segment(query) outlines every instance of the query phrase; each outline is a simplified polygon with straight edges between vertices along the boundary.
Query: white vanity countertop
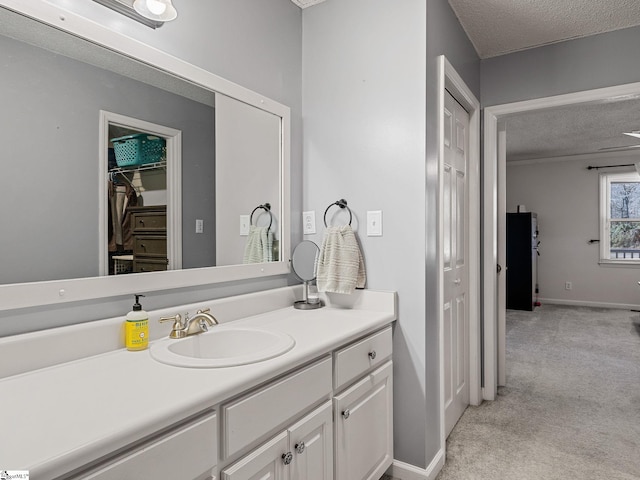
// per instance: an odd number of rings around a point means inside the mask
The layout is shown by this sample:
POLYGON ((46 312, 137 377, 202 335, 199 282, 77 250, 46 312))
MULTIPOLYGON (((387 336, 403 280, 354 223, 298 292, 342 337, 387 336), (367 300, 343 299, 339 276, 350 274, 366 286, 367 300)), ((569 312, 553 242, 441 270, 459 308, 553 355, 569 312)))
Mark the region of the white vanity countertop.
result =
POLYGON ((54 478, 97 459, 292 369, 396 320, 395 294, 391 292, 372 292, 388 308, 371 310, 366 302, 353 308, 329 306, 316 310, 305 311, 287 307, 237 320, 233 325, 250 326, 286 333, 293 337, 296 343, 290 351, 276 358, 253 364, 223 368, 185 368, 166 365, 151 358, 149 351, 131 352, 121 349, 5 378, 0 381, 0 423, 2 430, 0 437, 0 468, 10 470, 28 470, 34 479, 54 478))

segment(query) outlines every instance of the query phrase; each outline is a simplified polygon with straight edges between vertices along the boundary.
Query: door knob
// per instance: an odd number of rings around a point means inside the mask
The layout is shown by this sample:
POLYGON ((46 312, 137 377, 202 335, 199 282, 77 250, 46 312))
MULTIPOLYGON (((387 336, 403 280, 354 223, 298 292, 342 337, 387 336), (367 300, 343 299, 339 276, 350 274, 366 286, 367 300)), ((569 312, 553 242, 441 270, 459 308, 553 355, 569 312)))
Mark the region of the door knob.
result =
POLYGON ((350 413, 349 409, 345 409, 342 413, 342 415, 345 420, 349 418, 350 414, 350 413))
POLYGON ((455 279, 453 283, 455 283, 453 284, 457 286, 461 285, 461 279, 455 279))
POLYGON ((282 458, 284 465, 288 465, 292 462, 293 456, 291 452, 288 452, 284 454, 283 453, 282 458))
POLYGON ((301 454, 304 452, 305 448, 305 443, 303 442, 301 442, 295 445, 295 447, 296 453, 301 454))
POLYGON ((370 352, 369 353, 368 355, 372 361, 373 360, 375 359, 377 355, 375 350, 374 350, 370 352))

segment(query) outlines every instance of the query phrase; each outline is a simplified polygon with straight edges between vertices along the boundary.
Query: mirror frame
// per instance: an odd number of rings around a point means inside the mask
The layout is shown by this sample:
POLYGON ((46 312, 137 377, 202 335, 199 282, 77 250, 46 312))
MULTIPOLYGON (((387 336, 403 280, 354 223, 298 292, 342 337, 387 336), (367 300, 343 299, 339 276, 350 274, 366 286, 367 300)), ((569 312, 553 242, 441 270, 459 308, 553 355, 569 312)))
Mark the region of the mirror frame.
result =
POLYGON ((215 91, 281 117, 280 206, 280 217, 282 237, 280 241, 280 261, 267 263, 198 268, 160 272, 23 283, 0 285, 0 311, 128 295, 141 290, 148 292, 289 274, 290 270, 289 264, 291 235, 290 224, 290 133, 291 129, 290 108, 205 70, 89 20, 63 8, 48 3, 44 0, 0 0, 0 6, 37 21, 106 48, 210 90, 215 91))

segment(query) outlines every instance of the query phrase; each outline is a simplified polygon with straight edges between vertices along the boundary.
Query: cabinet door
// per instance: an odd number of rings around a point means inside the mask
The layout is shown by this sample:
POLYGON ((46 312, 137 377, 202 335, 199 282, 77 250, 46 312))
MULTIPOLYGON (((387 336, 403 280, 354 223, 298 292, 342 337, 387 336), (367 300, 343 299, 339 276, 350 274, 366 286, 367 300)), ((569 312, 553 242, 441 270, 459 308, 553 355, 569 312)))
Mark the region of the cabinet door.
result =
POLYGON ((333 480, 333 427, 331 402, 329 401, 294 425, 289 429, 290 447, 293 454, 293 461, 291 465, 291 480, 333 480))
POLYGON ((335 438, 336 480, 378 480, 391 464, 393 456, 392 397, 392 362, 390 361, 361 380, 338 396, 334 398, 335 420, 336 433, 335 438))
MULTIPOLYGON (((289 480, 289 465, 285 463, 285 456, 291 453, 288 448, 288 432, 285 431, 241 459, 239 461, 223 470, 221 476, 223 480, 289 480)), ((291 462, 290 457, 287 461, 291 462)))

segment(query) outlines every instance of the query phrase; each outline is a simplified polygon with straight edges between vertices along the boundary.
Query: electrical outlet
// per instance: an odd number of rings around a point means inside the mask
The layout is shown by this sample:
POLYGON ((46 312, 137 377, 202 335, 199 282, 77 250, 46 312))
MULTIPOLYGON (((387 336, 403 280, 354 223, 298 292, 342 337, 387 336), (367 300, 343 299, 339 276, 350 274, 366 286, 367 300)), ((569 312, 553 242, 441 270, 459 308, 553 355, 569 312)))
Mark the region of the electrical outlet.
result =
POLYGON ((565 290, 572 290, 572 282, 567 281, 566 283, 565 281, 565 290))
POLYGON ((203 220, 201 219, 196 219, 195 229, 195 233, 198 234, 202 234, 203 232, 203 220))
POLYGON ((240 235, 243 236, 247 236, 249 235, 250 225, 250 215, 240 215, 240 235))
POLYGON ((303 234, 316 234, 316 228, 315 211, 307 211, 303 213, 303 234))
POLYGON ((367 211, 367 236, 382 236, 382 210, 378 211, 367 211))

